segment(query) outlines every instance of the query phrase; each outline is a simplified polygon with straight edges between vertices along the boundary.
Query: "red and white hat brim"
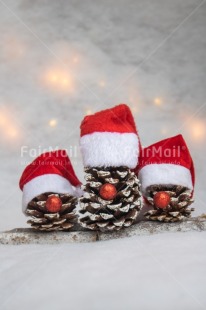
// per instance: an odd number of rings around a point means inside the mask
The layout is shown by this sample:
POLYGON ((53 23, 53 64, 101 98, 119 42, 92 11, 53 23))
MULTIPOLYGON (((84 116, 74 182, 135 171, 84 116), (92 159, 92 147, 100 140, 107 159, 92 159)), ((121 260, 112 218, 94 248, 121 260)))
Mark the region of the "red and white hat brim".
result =
POLYGON ((97 132, 85 135, 81 137, 80 141, 80 145, 83 157, 84 165, 87 167, 107 167, 111 166, 115 167, 122 166, 126 166, 132 169, 135 168, 138 162, 139 150, 139 142, 137 134, 133 133, 123 133, 101 132, 97 132))
POLYGON ((193 190, 193 186, 192 181, 190 170, 183 166, 172 164, 150 164, 148 165, 143 167, 139 172, 138 176, 140 180, 142 188, 143 193, 145 193, 148 187, 155 184, 160 185, 158 184, 167 185, 180 185, 186 187, 191 190, 193 190))
POLYGON ((24 185, 23 190, 22 205, 22 209, 25 214, 25 212, 27 207, 30 201, 35 197, 43 193, 49 192, 60 193, 67 193, 73 196, 78 196, 78 193, 68 180, 61 176, 56 174, 47 174, 36 177, 24 185))

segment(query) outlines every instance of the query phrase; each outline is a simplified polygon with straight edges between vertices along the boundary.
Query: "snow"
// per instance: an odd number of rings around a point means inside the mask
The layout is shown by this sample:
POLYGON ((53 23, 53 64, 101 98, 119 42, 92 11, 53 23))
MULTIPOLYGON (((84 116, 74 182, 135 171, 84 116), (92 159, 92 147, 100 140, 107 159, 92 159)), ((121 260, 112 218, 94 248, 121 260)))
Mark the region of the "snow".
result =
MULTIPOLYGON (((148 145, 158 140, 181 133, 187 142, 195 162, 197 177, 195 195, 196 199, 194 216, 205 212, 205 183, 206 167, 205 163, 206 137, 205 73, 206 69, 205 2, 199 9, 194 10, 201 2, 197 0, 155 0, 146 0, 111 1, 103 0, 99 1, 47 0, 41 1, 5 0, 0 2, 0 26, 1 30, 0 53, 0 131, 1 158, 0 165, 1 176, 0 231, 26 226, 26 219, 21 210, 21 202, 22 194, 18 187, 19 178, 24 168, 37 154, 52 147, 67 148, 78 176, 83 182, 83 167, 79 149, 79 125, 84 115, 123 102, 127 103, 133 111, 143 145, 148 145)), ((205 233, 176 233, 133 238, 93 244, 79 244, 56 246, 0 246, 0 309, 98 309, 189 309, 193 310, 206 308, 205 280, 206 262, 205 233)))
POLYGON ((205 272, 206 232, 196 233, 179 233, 163 234, 152 236, 134 237, 126 239, 95 243, 73 244, 54 246, 27 245, 17 246, 2 246, 0 253, 0 290, 1 310, 12 309, 52 309, 83 309, 87 310, 100 309, 130 309, 161 310, 166 309, 191 310, 206 309, 206 297, 205 293, 206 281, 205 272))

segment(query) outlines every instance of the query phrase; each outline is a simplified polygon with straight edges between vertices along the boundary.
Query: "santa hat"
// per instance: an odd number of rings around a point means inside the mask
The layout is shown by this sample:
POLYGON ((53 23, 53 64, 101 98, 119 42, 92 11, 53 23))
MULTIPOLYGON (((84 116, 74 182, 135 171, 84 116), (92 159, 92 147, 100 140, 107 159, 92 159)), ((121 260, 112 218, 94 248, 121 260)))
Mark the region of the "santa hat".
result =
POLYGON ((140 181, 142 185, 142 189, 145 194, 147 187, 157 184, 168 185, 179 185, 187 187, 188 189, 193 190, 195 181, 195 175, 193 161, 185 141, 181 135, 177 135, 177 136, 166 139, 156 143, 142 150, 140 156, 138 170, 138 174, 140 181))
POLYGON ((28 204, 33 198, 43 193, 47 192, 62 193, 66 193, 70 194, 74 196, 78 196, 78 192, 75 188, 81 185, 81 183, 76 176, 71 163, 65 150, 57 150, 59 151, 48 152, 43 154, 38 157, 30 164, 26 167, 21 177, 19 184, 20 188, 23 192, 23 196, 22 203, 23 212, 25 212, 28 204))
POLYGON ((122 166, 126 166, 130 168, 135 168, 138 162, 138 159, 140 147, 140 142, 132 114, 128 106, 124 104, 119 105, 114 107, 85 117, 81 124, 81 132, 80 145, 83 156, 84 165, 87 167, 98 167, 102 166, 107 167, 111 166, 115 167, 122 166))

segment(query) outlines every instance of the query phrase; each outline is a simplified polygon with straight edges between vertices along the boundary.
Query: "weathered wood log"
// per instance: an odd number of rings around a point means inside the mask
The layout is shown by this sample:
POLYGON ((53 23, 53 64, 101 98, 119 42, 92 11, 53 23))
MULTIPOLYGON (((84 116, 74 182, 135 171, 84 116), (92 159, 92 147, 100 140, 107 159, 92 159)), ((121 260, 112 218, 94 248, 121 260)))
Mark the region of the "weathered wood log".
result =
POLYGON ((193 218, 186 220, 182 222, 170 223, 163 223, 157 222, 143 221, 139 222, 128 228, 119 231, 106 233, 94 231, 83 230, 77 226, 70 232, 39 232, 30 228, 20 228, 14 229, 10 231, 0 232, 0 244, 8 244, 12 245, 23 244, 52 244, 82 242, 91 242, 107 240, 129 237, 133 236, 150 235, 154 234, 171 232, 206 231, 206 216, 201 216, 199 217, 193 218))

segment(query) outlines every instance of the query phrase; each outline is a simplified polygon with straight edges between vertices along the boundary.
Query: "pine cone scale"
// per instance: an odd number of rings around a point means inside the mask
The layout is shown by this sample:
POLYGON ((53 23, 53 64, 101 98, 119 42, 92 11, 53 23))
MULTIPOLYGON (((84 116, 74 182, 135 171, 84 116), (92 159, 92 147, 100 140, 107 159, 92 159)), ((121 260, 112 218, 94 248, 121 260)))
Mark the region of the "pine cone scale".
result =
POLYGON ((87 182, 85 187, 84 185, 85 192, 84 196, 80 200, 80 216, 79 221, 82 226, 94 230, 98 229, 103 230, 119 230, 120 228, 130 226, 135 221, 139 211, 141 208, 141 194, 139 181, 134 173, 130 171, 127 167, 111 168, 113 167, 104 168, 104 170, 101 168, 85 168, 86 177, 85 178, 87 182), (113 199, 107 200, 103 199, 100 195, 97 187, 90 186, 90 182, 97 183, 101 183, 101 185, 107 184, 111 184, 116 187, 117 193, 113 199))
POLYGON ((182 220, 191 216, 191 212, 195 209, 191 208, 192 209, 188 208, 194 201, 191 197, 191 192, 188 188, 181 186, 171 186, 168 190, 168 187, 164 187, 160 185, 152 185, 154 186, 150 186, 147 190, 149 197, 147 197, 148 202, 154 207, 154 210, 151 210, 145 213, 145 217, 150 220, 155 221, 160 221, 171 222, 182 221, 182 220), (168 206, 164 209, 157 208, 154 204, 153 198, 155 194, 160 191, 164 191, 170 195, 170 202, 168 206))
POLYGON ((76 203, 76 198, 68 194, 60 194, 46 193, 35 197, 29 204, 26 213, 30 218, 27 223, 28 223, 35 229, 44 231, 67 230, 71 228, 76 220, 76 215, 75 211, 76 203), (56 213, 49 213, 46 207, 46 202, 49 196, 54 196, 61 198, 62 204, 60 211, 56 213))

